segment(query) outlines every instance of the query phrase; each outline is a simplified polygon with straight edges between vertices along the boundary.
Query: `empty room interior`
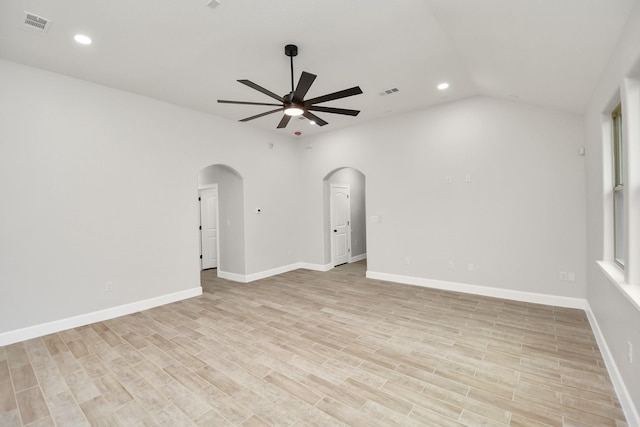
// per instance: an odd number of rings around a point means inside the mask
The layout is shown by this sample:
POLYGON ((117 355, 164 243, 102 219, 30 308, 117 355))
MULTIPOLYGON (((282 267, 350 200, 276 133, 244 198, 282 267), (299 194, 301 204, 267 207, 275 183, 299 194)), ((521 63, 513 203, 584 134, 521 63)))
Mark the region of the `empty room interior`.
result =
POLYGON ((181 1, 5 0, 0 7, 0 426, 399 426, 640 426, 640 0, 323 0, 185 0, 181 1))

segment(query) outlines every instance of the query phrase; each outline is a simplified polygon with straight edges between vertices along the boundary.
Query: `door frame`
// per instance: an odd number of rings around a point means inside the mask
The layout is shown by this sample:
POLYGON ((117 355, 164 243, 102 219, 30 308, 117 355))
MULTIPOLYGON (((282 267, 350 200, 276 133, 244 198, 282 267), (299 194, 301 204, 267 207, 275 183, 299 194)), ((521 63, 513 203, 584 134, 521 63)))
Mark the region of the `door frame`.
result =
POLYGON ((351 189, 349 184, 337 183, 329 183, 329 220, 330 225, 329 230, 330 236, 331 258, 331 268, 335 268, 334 234, 332 230, 334 229, 333 203, 334 203, 332 195, 334 187, 348 190, 349 200, 348 215, 347 222, 348 220, 347 243, 347 263, 352 263, 351 242, 352 227, 351 212, 351 189))
POLYGON ((203 191, 215 189, 216 191, 216 202, 215 206, 216 216, 216 230, 217 234, 216 239, 216 249, 217 263, 216 270, 220 271, 221 260, 220 251, 220 232, 219 209, 219 197, 218 184, 216 183, 202 186, 198 188, 198 201, 199 207, 198 211, 199 223, 200 256, 200 271, 203 271, 203 256, 202 245, 203 241, 202 236, 202 219, 201 198, 201 194, 203 191))

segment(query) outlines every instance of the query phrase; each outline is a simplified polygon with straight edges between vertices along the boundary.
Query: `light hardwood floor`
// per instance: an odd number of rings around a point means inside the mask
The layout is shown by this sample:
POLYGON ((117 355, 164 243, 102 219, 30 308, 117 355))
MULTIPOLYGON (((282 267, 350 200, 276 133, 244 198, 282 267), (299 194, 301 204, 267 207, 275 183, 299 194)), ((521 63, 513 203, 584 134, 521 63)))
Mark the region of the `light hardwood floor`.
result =
POLYGON ((0 348, 0 426, 63 426, 195 425, 204 426, 456 426, 627 426, 584 312, 367 280, 364 261, 323 273, 299 270, 248 284, 228 282, 214 277, 215 272, 203 272, 203 296, 0 348))

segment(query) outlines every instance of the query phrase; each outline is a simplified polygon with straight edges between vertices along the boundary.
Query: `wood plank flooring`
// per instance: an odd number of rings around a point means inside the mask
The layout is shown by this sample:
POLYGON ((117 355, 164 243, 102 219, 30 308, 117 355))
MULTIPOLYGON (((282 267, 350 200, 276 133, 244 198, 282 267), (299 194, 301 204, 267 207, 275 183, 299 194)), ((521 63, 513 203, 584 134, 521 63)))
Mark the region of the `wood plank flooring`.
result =
POLYGON ((215 272, 203 272, 203 296, 0 348, 0 426, 294 426, 627 426, 584 312, 407 286, 366 279, 364 261, 323 273, 299 270, 244 285, 215 278, 215 272))

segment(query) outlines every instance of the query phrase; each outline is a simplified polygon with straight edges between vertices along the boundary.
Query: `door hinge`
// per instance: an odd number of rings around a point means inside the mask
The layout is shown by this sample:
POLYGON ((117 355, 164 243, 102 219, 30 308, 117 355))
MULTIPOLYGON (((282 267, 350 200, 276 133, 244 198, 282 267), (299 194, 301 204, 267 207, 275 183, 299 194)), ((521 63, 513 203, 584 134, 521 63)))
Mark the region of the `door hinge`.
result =
POLYGON ((203 257, 204 256, 200 255, 200 259, 203 259, 203 257))
POLYGON ((198 197, 198 201, 201 201, 201 197, 198 197))
POLYGON ((199 230, 202 230, 202 226, 199 226, 199 230))

